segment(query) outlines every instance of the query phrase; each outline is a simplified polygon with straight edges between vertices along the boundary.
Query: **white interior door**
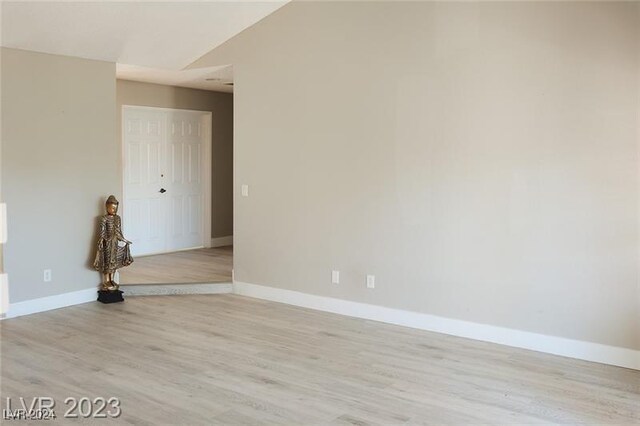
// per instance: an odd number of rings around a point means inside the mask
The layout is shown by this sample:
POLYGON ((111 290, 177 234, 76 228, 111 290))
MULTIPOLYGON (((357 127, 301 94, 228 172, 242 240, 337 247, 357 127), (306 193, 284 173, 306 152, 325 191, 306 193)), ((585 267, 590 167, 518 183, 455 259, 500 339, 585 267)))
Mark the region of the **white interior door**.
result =
POLYGON ((127 109, 123 115, 124 161, 124 196, 122 212, 123 216, 123 229, 125 236, 134 243, 131 247, 132 254, 136 255, 162 252, 166 251, 166 212, 164 196, 161 192, 162 167, 166 160, 166 115, 160 112, 147 110, 127 109))
POLYGON ((168 115, 167 166, 163 184, 167 190, 166 197, 169 203, 168 214, 168 230, 167 249, 171 251, 191 247, 202 246, 203 239, 202 214, 203 208, 202 161, 204 128, 201 117, 190 112, 176 111, 168 115))
POLYGON ((131 247, 133 255, 146 255, 209 246, 210 239, 205 238, 210 220, 209 202, 210 198, 210 172, 211 162, 206 160, 210 154, 210 113, 194 111, 123 107, 124 180, 123 227, 127 237, 134 243, 131 247))

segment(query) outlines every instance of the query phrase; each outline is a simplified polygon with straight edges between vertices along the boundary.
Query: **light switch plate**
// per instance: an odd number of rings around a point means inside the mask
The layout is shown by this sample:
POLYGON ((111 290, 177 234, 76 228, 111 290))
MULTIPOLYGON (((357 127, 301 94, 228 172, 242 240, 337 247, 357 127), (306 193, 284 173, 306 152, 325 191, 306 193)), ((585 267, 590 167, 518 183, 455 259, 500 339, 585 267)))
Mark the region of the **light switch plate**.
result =
POLYGON ((7 215, 6 204, 2 203, 0 205, 0 244, 5 244, 7 241, 7 215))
POLYGON ((368 275, 367 274, 366 279, 367 288, 371 288, 371 289, 375 288, 375 276, 373 275, 368 275))
POLYGON ((249 186, 245 184, 244 183, 241 187, 241 192, 243 197, 248 197, 249 195, 249 186))

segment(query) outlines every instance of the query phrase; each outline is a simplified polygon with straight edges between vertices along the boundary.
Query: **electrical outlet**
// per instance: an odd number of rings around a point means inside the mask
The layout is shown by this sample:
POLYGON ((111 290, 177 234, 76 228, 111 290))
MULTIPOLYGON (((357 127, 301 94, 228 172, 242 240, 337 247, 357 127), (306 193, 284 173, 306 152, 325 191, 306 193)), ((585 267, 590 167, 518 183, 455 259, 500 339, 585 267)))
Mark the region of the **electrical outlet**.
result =
POLYGON ((43 272, 43 281, 46 282, 51 282, 52 280, 52 270, 50 269, 45 269, 43 272))
POLYGON ((335 270, 333 270, 332 273, 332 283, 335 284, 339 284, 339 271, 335 270))
POLYGON ((375 289, 375 276, 373 275, 367 275, 366 278, 366 282, 367 288, 373 289, 374 287, 375 289))

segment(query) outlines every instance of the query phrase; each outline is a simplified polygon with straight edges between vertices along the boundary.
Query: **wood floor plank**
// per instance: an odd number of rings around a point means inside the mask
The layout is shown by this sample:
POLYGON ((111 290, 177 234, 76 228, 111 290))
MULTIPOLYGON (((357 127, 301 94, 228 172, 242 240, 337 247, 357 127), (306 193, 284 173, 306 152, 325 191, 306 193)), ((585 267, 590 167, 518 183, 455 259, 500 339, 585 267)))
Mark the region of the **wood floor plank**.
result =
POLYGON ((62 415, 64 397, 119 397, 122 402, 122 416, 110 424, 333 424, 337 425, 514 423, 525 424, 640 424, 640 372, 348 317, 233 295, 187 295, 128 298, 123 304, 106 305, 93 303, 0 321, 0 397, 17 397, 52 396, 59 402, 57 415, 62 415))

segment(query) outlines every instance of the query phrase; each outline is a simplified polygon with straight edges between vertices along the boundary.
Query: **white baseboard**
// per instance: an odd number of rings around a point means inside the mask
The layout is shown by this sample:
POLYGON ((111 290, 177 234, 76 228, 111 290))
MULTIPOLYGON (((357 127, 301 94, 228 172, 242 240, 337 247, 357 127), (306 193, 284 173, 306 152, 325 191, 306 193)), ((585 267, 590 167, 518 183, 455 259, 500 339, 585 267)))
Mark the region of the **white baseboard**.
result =
POLYGON ((211 240, 211 246, 212 248, 217 247, 221 247, 226 246, 233 245, 233 235, 228 236, 220 237, 210 239, 211 240))
POLYGON ((267 300, 349 316, 473 339, 573 358, 640 370, 640 351, 559 337, 447 318, 421 313, 314 295, 259 285, 235 281, 233 285, 235 294, 267 300))
POLYGON ((124 292, 124 297, 131 296, 169 295, 202 294, 221 294, 232 293, 233 287, 231 283, 199 283, 195 284, 152 284, 130 285, 120 285, 120 289, 124 292))
POLYGON ((7 312, 4 318, 13 318, 21 316, 70 306, 90 302, 97 300, 97 287, 51 296, 15 303, 11 303, 7 312))
MULTIPOLYGON (((3 319, 13 318, 22 316, 90 302, 97 301, 97 287, 87 289, 15 303, 9 304, 8 310, 2 318, 3 319)), ((121 285, 120 288, 125 292, 124 296, 159 295, 200 294, 217 294, 232 293, 233 287, 231 283, 205 283, 201 284, 154 285, 121 285)))

